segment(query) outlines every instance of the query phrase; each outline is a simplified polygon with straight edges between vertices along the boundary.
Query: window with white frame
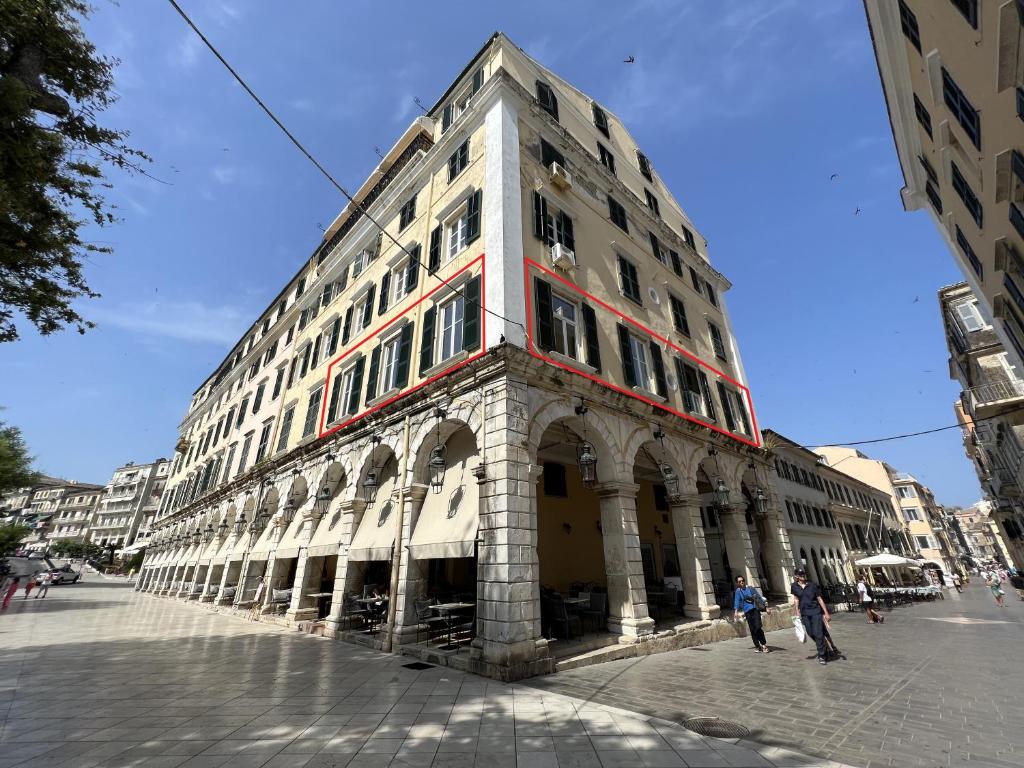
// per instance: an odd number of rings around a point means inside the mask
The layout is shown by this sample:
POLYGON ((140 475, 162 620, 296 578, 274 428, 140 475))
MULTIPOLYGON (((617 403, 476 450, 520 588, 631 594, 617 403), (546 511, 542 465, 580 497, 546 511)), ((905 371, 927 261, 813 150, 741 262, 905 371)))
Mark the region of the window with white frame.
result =
POLYGON ((647 347, 643 340, 636 336, 630 334, 629 339, 629 349, 638 386, 642 387, 649 390, 652 389, 651 384, 651 375, 647 357, 647 347))
POLYGON ((557 294, 552 293, 552 309, 554 332, 554 350, 571 358, 577 359, 579 334, 577 324, 578 308, 574 303, 557 294))
POLYGON ((464 299, 460 294, 442 306, 440 310, 438 328, 438 345, 440 349, 440 361, 447 360, 463 349, 464 299))
POLYGON ((352 279, 356 278, 368 266, 370 259, 370 253, 369 249, 365 249, 360 252, 352 264, 352 279))
POLYGON ((975 299, 959 304, 954 308, 966 332, 972 332, 981 330, 988 327, 982 316, 978 307, 978 301, 975 299))
POLYGON ((393 339, 384 344, 382 355, 381 385, 379 391, 383 393, 394 389, 397 385, 397 377, 399 350, 401 339, 400 335, 396 335, 393 339))
POLYGON ((354 306, 352 322, 352 334, 357 333, 369 325, 369 320, 372 320, 372 308, 368 313, 367 308, 367 304, 370 298, 367 293, 362 299, 357 302, 354 306))
POLYGON ((347 413, 352 400, 356 377, 356 366, 354 365, 344 372, 342 378, 338 410, 339 413, 347 413))
POLYGON ((392 295, 392 304, 396 303, 400 301, 408 294, 409 276, 410 271, 416 268, 412 261, 408 260, 394 270, 391 277, 392 295))
POLYGON ((917 496, 915 489, 911 486, 896 486, 895 490, 899 498, 916 498, 917 496))
POLYGON ((920 521, 921 519, 918 507, 904 507, 902 510, 905 520, 909 522, 920 521))
POLYGON ((924 549, 935 549, 934 543, 931 537, 926 535, 916 535, 915 539, 919 548, 924 549))
POLYGON ((452 221, 447 225, 448 247, 446 252, 448 262, 457 256, 467 245, 468 224, 468 212, 464 212, 457 218, 452 221))

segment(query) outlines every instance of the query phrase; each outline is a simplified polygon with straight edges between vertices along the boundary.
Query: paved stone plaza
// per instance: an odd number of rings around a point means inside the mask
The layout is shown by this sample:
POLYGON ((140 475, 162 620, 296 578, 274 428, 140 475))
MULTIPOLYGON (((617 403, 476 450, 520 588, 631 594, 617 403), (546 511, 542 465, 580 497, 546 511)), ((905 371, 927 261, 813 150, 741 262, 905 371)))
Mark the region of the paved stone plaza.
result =
POLYGON ((136 593, 124 584, 93 577, 82 585, 52 588, 46 600, 18 599, 0 618, 0 695, 4 716, 0 747, 0 766, 189 768, 375 766, 536 768, 835 765, 827 761, 801 759, 770 745, 762 747, 702 738, 674 724, 519 685, 512 686, 438 667, 417 671, 402 667, 413 660, 213 613, 205 608, 136 593))
POLYGON ((1022 706, 1012 699, 1024 677, 1018 663, 1002 659, 1021 639, 1024 605, 1014 600, 999 612, 980 587, 936 604, 897 609, 881 628, 863 625, 859 616, 840 616, 834 635, 849 659, 820 668, 786 631, 769 636, 777 653, 761 658, 746 647, 746 639, 581 669, 510 686, 443 668, 407 670, 410 660, 217 614, 202 607, 134 593, 124 584, 94 577, 83 585, 53 588, 47 600, 17 600, 0 619, 0 699, 5 717, 0 743, 0 768, 11 766, 378 766, 389 765, 512 768, 832 765, 836 761, 859 766, 1020 765, 1022 706), (753 741, 733 742, 703 738, 666 721, 694 715, 718 715, 750 727, 753 741))
POLYGON ((989 591, 977 583, 936 603, 905 606, 886 614, 885 625, 867 625, 862 615, 837 615, 832 635, 847 658, 822 668, 813 659, 813 648, 797 644, 789 631, 769 634, 769 641, 775 652, 765 658, 754 653, 745 639, 583 668, 529 681, 530 686, 675 720, 690 716, 718 716, 749 727, 754 741, 797 749, 805 753, 858 766, 900 766, 930 768, 953 765, 1018 768, 1024 764, 1024 670, 1019 651, 1024 641, 1024 605, 1008 587, 1005 610, 996 607, 989 591))

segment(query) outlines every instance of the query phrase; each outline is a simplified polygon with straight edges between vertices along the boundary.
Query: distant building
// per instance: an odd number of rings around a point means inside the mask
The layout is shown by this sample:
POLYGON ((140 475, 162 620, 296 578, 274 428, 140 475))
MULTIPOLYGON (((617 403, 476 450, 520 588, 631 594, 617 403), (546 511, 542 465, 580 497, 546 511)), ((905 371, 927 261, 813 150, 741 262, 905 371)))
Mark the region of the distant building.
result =
POLYGON ((99 505, 104 489, 103 485, 80 484, 76 487, 66 489, 58 504, 54 515, 49 522, 49 543, 64 540, 83 542, 87 540, 93 516, 99 505))
POLYGON ((142 531, 148 535, 149 528, 156 514, 166 482, 170 463, 161 457, 154 462, 140 465, 129 463, 116 469, 110 482, 106 487, 93 519, 90 541, 105 547, 111 546, 119 550, 134 544, 142 531))
MULTIPOLYGON (((23 540, 26 549, 45 550, 50 542, 57 538, 64 538, 70 530, 80 531, 83 526, 87 528, 91 513, 102 490, 102 486, 57 478, 42 476, 33 487, 20 489, 4 496, 0 501, 0 509, 7 513, 6 523, 27 525, 33 532, 23 540)), ((74 534, 84 536, 84 532, 74 534)))
POLYGON ((907 211, 922 209, 929 213, 976 298, 994 320, 993 329, 1016 366, 1024 363, 1024 164, 1021 120, 1024 116, 1024 6, 1019 2, 979 2, 975 0, 864 0, 897 152, 906 184, 900 192, 907 211))

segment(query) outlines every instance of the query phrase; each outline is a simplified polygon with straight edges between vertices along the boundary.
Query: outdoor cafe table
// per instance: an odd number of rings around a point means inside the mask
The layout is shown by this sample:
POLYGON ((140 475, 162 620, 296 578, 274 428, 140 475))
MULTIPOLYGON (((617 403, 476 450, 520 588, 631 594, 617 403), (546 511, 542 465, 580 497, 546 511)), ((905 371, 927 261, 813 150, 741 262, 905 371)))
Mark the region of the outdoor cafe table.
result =
POLYGON ((578 607, 587 606, 590 604, 590 597, 567 597, 563 599, 564 604, 568 606, 574 606, 578 607))
POLYGON ((306 593, 304 597, 317 599, 318 610, 318 614, 324 613, 323 609, 323 601, 327 598, 333 597, 333 592, 315 592, 313 593, 306 593))
POLYGON ((447 645, 441 647, 442 650, 457 650, 458 646, 452 644, 452 631, 454 624, 454 614, 474 607, 474 603, 460 602, 454 602, 431 605, 430 608, 439 613, 445 621, 447 629, 447 645))
MULTIPOLYGON (((356 598, 356 602, 364 604, 372 617, 378 620, 383 620, 383 616, 388 604, 388 597, 372 597, 356 598)), ((376 621, 374 627, 371 634, 375 634, 376 628, 376 621)))

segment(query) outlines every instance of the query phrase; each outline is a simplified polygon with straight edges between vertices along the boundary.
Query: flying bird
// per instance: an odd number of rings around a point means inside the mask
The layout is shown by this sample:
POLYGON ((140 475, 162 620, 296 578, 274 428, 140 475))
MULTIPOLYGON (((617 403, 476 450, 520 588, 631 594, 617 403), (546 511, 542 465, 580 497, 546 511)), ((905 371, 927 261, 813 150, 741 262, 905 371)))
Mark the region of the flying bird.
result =
POLYGON ((226 152, 230 151, 230 148, 225 147, 221 149, 222 152, 226 152))
POLYGON ((912 303, 918 303, 919 301, 919 295, 917 298, 916 296, 912 303))
POLYGON ((629 56, 622 62, 625 63, 630 64, 635 63, 635 56, 631 55, 629 56))
POLYGON ((839 174, 837 173, 833 173, 830 177, 830 181, 835 181, 837 178, 838 180, 839 174))
POLYGON ((862 210, 858 207, 856 207, 854 214, 855 216, 859 214, 861 211, 862 210))

